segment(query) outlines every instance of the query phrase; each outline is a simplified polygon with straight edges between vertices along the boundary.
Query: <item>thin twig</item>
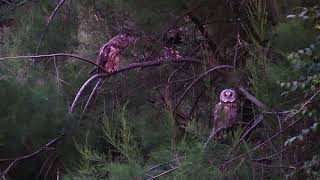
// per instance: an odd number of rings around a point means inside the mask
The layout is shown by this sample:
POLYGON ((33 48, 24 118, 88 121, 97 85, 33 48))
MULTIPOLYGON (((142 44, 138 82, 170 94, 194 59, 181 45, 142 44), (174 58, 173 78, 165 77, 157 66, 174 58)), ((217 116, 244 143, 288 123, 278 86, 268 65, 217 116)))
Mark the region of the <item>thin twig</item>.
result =
POLYGON ((259 115, 253 118, 250 122, 254 121, 253 122, 253 125, 247 130, 246 131, 241 137, 238 142, 234 145, 230 151, 229 150, 228 157, 230 156, 230 155, 237 146, 242 142, 244 142, 244 138, 260 123, 263 119, 263 115, 261 114, 259 114, 259 115))
MULTIPOLYGON (((251 149, 249 152, 255 151, 257 149, 269 142, 280 135, 284 132, 291 128, 293 126, 303 118, 300 118, 294 121, 287 127, 283 129, 279 130, 280 131, 263 142, 251 149)), ((295 112, 290 114, 289 114, 286 116, 284 121, 292 117, 298 113, 308 104, 320 93, 320 88, 316 93, 305 102, 298 110, 292 112, 295 112)), ((238 159, 247 154, 248 153, 243 153, 234 158, 229 160, 224 163, 225 164, 229 163, 237 159, 238 159)))
POLYGON ((20 161, 25 159, 30 158, 37 155, 43 151, 47 150, 49 148, 53 145, 55 144, 62 139, 62 136, 63 138, 65 134, 61 134, 61 135, 52 140, 43 146, 39 149, 28 155, 22 156, 15 158, 16 159, 12 162, 10 164, 2 173, 1 177, 4 179, 6 175, 15 164, 16 163, 20 161))
POLYGON ((54 151, 53 153, 51 153, 47 159, 46 159, 41 168, 36 178, 36 180, 38 180, 41 175, 43 170, 44 170, 44 168, 46 165, 48 161, 55 153, 54 151))
POLYGON ((61 0, 57 6, 55 8, 51 14, 45 27, 45 28, 42 33, 40 39, 38 43, 37 48, 35 55, 38 55, 40 48, 42 42, 46 32, 48 28, 52 21, 52 20, 56 13, 63 4, 65 1, 66 0, 61 0))
POLYGON ((150 171, 157 168, 172 162, 182 159, 186 158, 184 157, 178 157, 176 158, 171 160, 160 164, 154 166, 148 169, 147 171, 150 171))
POLYGON ((215 131, 212 131, 210 135, 203 146, 203 149, 205 149, 207 145, 214 136, 223 129, 225 128, 219 128, 215 131))
POLYGON ((149 180, 153 180, 162 176, 167 175, 167 174, 172 172, 179 168, 180 167, 173 167, 172 169, 165 171, 155 176, 153 176, 147 179, 149 180))
POLYGON ((56 56, 52 57, 54 58, 54 65, 56 73, 57 84, 57 88, 59 95, 61 91, 60 92, 61 85, 59 72, 59 68, 58 68, 56 60, 56 56))
POLYGON ((269 142, 278 136, 282 133, 289 129, 294 125, 300 120, 302 119, 297 119, 297 120, 293 122, 287 127, 281 131, 272 136, 263 142, 251 149, 248 152, 244 153, 243 153, 234 158, 229 160, 223 163, 225 164, 229 163, 235 160, 240 158, 245 155, 249 152, 255 151, 256 150, 262 146, 269 142))
POLYGON ((58 155, 56 155, 51 162, 48 168, 44 177, 44 179, 47 179, 47 175, 48 175, 51 168, 55 161, 58 157, 58 155))
POLYGON ((210 73, 216 70, 221 69, 228 68, 232 69, 233 67, 234 66, 226 65, 220 65, 222 66, 218 66, 210 68, 209 70, 203 73, 196 78, 186 89, 183 93, 178 100, 173 112, 177 112, 176 111, 184 98, 186 95, 194 85, 204 77, 210 73))
POLYGON ((122 68, 115 72, 108 74, 97 74, 88 79, 81 87, 76 96, 69 110, 69 113, 72 113, 74 110, 76 104, 82 93, 87 86, 93 81, 100 78, 109 77, 118 74, 118 73, 128 71, 134 69, 147 67, 158 66, 165 64, 172 63, 186 63, 184 62, 200 64, 202 63, 198 60, 193 58, 179 58, 177 59, 167 59, 159 61, 158 60, 145 62, 139 63, 133 63, 126 66, 122 68))
POLYGON ((50 54, 38 55, 22 56, 6 57, 0 58, 0 61, 14 59, 33 58, 37 58, 54 57, 61 57, 59 56, 66 57, 70 57, 86 62, 91 64, 97 67, 103 71, 104 72, 106 72, 103 67, 97 64, 93 61, 89 59, 72 54, 62 53, 57 53, 55 54, 50 54))

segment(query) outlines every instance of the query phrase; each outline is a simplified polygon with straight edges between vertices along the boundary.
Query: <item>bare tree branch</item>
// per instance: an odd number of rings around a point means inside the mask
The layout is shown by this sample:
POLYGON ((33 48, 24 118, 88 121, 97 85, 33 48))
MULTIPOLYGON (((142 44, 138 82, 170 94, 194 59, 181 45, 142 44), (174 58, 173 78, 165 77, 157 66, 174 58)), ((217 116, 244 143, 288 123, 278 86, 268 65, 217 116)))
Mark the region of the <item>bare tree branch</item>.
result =
MULTIPOLYGON (((256 146, 248 151, 249 152, 243 153, 234 158, 229 160, 224 163, 225 164, 229 163, 235 160, 240 158, 248 153, 249 153, 256 150, 267 143, 271 141, 275 138, 282 134, 284 132, 291 128, 293 126, 303 118, 298 118, 298 119, 294 121, 285 128, 281 129, 280 131, 261 143, 256 146)), ((306 101, 305 102, 298 110, 294 111, 291 112, 294 112, 289 114, 284 118, 284 122, 285 121, 290 118, 294 116, 298 113, 308 104, 320 93, 320 88, 315 94, 306 101)))
POLYGON ((52 21, 52 20, 56 13, 63 4, 65 1, 66 0, 61 0, 57 6, 55 8, 51 14, 45 27, 45 28, 42 33, 40 39, 38 43, 37 48, 35 55, 38 55, 40 47, 46 32, 48 28, 52 21))
POLYGON ((245 97, 249 100, 260 109, 264 111, 267 109, 266 105, 265 105, 260 101, 252 95, 241 85, 240 84, 239 89, 245 97))
POLYGON ((167 59, 159 61, 158 60, 145 62, 139 63, 133 63, 126 66, 122 68, 115 72, 108 74, 97 74, 88 79, 82 86, 78 92, 69 110, 69 113, 72 113, 74 110, 76 104, 82 93, 87 86, 93 81, 100 78, 109 77, 122 72, 128 71, 134 69, 147 67, 158 66, 165 64, 174 63, 183 63, 187 62, 190 63, 201 64, 201 61, 198 60, 193 58, 179 58, 177 59, 167 59))
POLYGON ((50 141, 39 149, 30 154, 23 156, 18 157, 13 160, 13 162, 11 162, 9 166, 2 172, 1 178, 4 179, 5 179, 5 178, 7 174, 10 170, 15 164, 16 163, 22 160, 27 159, 33 157, 37 155, 43 151, 47 150, 47 149, 51 148, 51 146, 55 144, 63 138, 65 134, 61 134, 61 135, 50 141))
POLYGON ((203 149, 205 149, 207 145, 213 137, 223 129, 225 128, 219 128, 216 130, 212 131, 210 135, 206 141, 203 146, 203 149))
POLYGON ((97 64, 93 61, 89 59, 72 54, 62 53, 57 53, 55 54, 49 54, 39 55, 23 56, 6 57, 0 58, 0 61, 14 59, 32 58, 38 58, 55 57, 70 57, 86 62, 91 64, 97 67, 105 72, 106 72, 103 67, 97 64))
POLYGON ((95 94, 96 91, 103 79, 99 79, 95 86, 94 87, 88 99, 86 104, 85 105, 84 109, 82 111, 81 115, 82 117, 88 107, 92 99, 95 94))
POLYGON ((153 180, 160 177, 168 174, 174 171, 179 168, 178 165, 177 167, 173 167, 173 168, 163 172, 155 176, 153 176, 147 179, 149 180, 153 180))
POLYGON ((176 112, 177 109, 186 95, 194 85, 204 77, 210 73, 216 70, 221 69, 228 68, 233 69, 233 66, 227 65, 220 65, 222 66, 218 66, 210 68, 209 70, 203 73, 196 78, 183 93, 180 97, 175 107, 173 112, 176 112))

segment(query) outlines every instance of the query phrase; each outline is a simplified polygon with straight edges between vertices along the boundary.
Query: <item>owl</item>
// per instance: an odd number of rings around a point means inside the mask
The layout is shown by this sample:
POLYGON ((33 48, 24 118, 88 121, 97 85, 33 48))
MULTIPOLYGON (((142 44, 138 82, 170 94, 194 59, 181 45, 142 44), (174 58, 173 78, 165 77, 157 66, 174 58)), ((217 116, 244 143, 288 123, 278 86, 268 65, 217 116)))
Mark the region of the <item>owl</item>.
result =
POLYGON ((213 110, 213 123, 212 121, 213 127, 213 131, 216 131, 231 127, 236 121, 238 108, 237 100, 238 102, 236 90, 235 91, 231 89, 224 89, 220 94, 220 99, 219 103, 216 104, 213 110))
MULTIPOLYGON (((98 55, 97 61, 96 63, 104 68, 108 73, 112 73, 118 70, 120 66, 120 57, 122 52, 130 43, 134 38, 133 37, 126 34, 119 34, 111 39, 105 44, 100 48, 99 57, 98 55)), ((95 73, 95 72, 102 73, 98 68, 94 69, 90 74, 95 73)))

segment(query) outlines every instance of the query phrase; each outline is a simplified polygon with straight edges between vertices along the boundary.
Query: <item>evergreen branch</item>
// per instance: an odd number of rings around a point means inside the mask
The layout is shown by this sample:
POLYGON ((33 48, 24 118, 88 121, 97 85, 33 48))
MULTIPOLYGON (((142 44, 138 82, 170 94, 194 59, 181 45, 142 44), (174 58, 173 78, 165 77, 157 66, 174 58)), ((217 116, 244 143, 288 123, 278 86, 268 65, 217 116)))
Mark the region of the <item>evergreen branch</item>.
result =
POLYGON ((44 30, 43 31, 41 35, 40 39, 38 43, 37 48, 35 55, 38 55, 40 48, 42 42, 46 32, 47 32, 47 30, 52 21, 52 20, 56 13, 63 4, 65 1, 66 0, 61 0, 57 6, 55 8, 51 14, 47 23, 44 30))
POLYGON ((233 69, 233 66, 227 65, 220 65, 222 66, 218 66, 210 68, 209 70, 199 75, 198 76, 187 88, 180 97, 175 107, 173 112, 177 112, 176 111, 184 98, 186 95, 195 84, 203 78, 210 73, 219 69, 221 69, 228 68, 233 69))
POLYGON ((46 150, 50 149, 52 145, 56 144, 59 141, 65 136, 65 134, 61 134, 61 135, 50 141, 39 149, 30 154, 23 156, 18 157, 14 159, 14 161, 10 163, 10 164, 2 173, 1 177, 2 179, 6 179, 6 176, 7 174, 14 165, 18 162, 25 159, 31 158, 46 150))
POLYGON ((158 66, 160 66, 164 64, 179 63, 186 63, 186 62, 190 63, 201 64, 201 61, 197 60, 199 59, 189 58, 179 58, 175 59, 170 58, 170 59, 161 60, 161 61, 158 60, 145 62, 139 63, 132 63, 122 68, 115 72, 107 74, 108 73, 101 74, 97 74, 88 79, 82 86, 78 92, 69 110, 69 113, 72 113, 74 110, 76 104, 81 95, 84 90, 91 82, 96 80, 96 79, 108 77, 118 74, 118 73, 128 71, 133 69, 149 67, 158 66))

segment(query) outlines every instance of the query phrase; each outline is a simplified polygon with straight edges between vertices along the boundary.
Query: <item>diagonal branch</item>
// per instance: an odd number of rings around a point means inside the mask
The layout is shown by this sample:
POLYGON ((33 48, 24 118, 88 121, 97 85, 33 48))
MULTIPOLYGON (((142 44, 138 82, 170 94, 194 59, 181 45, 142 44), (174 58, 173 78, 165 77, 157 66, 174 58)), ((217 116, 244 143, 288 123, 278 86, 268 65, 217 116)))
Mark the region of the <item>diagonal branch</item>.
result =
POLYGON ((193 58, 182 58, 174 59, 170 58, 172 59, 167 59, 159 61, 159 60, 145 62, 139 63, 132 63, 122 68, 115 72, 107 74, 108 73, 102 74, 97 74, 88 79, 81 87, 76 96, 69 110, 69 113, 72 113, 78 100, 83 92, 90 83, 98 79, 112 76, 122 72, 128 71, 133 69, 149 67, 158 66, 165 64, 185 63, 190 63, 201 64, 201 61, 198 60, 193 58))
POLYGON ((6 57, 4 57, 0 58, 0 61, 14 59, 32 58, 37 58, 54 57, 70 57, 86 62, 91 64, 97 67, 103 71, 106 72, 103 67, 97 64, 91 60, 83 57, 78 56, 73 54, 61 53, 57 53, 55 54, 50 54, 38 55, 22 56, 6 57))
POLYGON ((13 160, 10 164, 2 173, 1 178, 4 179, 5 179, 7 174, 10 170, 15 164, 16 163, 22 160, 27 159, 33 157, 37 155, 43 151, 48 150, 46 149, 51 148, 51 146, 55 144, 63 138, 65 134, 61 134, 61 135, 50 141, 39 149, 30 154, 23 156, 18 157, 13 160))
POLYGON ((46 32, 47 32, 47 30, 52 21, 52 20, 56 13, 63 4, 65 1, 66 0, 61 0, 57 6, 55 8, 51 14, 45 27, 45 28, 42 33, 40 39, 38 43, 37 48, 35 55, 38 55, 40 48, 42 42, 46 32))
POLYGON ((239 89, 245 97, 249 100, 260 109, 264 111, 267 109, 266 105, 265 105, 260 101, 252 95, 241 85, 240 84, 239 89))
MULTIPOLYGON (((201 23, 199 19, 191 12, 193 11, 189 11, 188 14, 188 15, 193 23, 194 23, 195 26, 200 32, 207 42, 207 43, 209 46, 212 52, 218 52, 218 53, 221 57, 221 55, 220 51, 218 51, 218 48, 215 43, 211 40, 210 36, 207 30, 204 28, 203 23, 201 23)), ((183 8, 188 9, 190 9, 186 4, 182 4, 183 8)))
POLYGON ((233 69, 233 66, 227 65, 220 65, 222 66, 218 66, 210 68, 209 70, 203 73, 196 78, 187 88, 180 97, 175 107, 173 112, 176 112, 177 109, 186 95, 195 84, 203 78, 210 73, 219 69, 221 69, 228 68, 233 69))

